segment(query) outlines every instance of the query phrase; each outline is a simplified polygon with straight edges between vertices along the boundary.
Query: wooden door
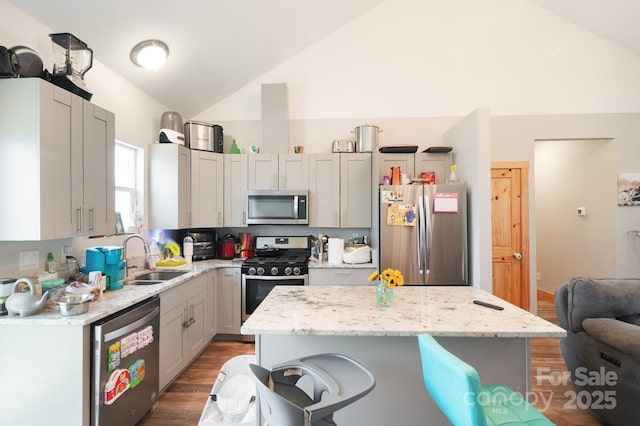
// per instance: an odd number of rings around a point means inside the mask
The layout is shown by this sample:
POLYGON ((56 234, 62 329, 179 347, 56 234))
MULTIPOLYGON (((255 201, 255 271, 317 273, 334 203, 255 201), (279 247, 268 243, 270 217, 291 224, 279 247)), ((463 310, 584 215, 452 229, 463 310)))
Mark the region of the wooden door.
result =
POLYGON ((529 310, 530 299, 529 272, 529 240, 528 207, 528 162, 518 162, 516 163, 492 163, 491 183, 492 227, 492 264, 493 294, 506 300, 522 309, 529 310))

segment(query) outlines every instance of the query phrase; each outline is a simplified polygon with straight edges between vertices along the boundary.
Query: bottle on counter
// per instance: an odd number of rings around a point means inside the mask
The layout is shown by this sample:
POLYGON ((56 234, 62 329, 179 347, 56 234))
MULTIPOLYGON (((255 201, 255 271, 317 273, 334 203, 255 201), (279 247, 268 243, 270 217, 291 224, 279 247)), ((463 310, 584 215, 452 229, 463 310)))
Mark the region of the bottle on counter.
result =
POLYGON ((183 254, 185 259, 188 264, 192 263, 193 249, 193 238, 188 235, 184 237, 183 242, 183 254))
POLYGON ((53 256, 53 252, 49 252, 47 256, 47 259, 45 263, 45 271, 49 273, 53 273, 57 272, 57 264, 53 256))
POLYGON ((157 262, 161 261, 162 257, 161 252, 158 246, 158 243, 154 240, 150 246, 150 251, 148 255, 148 266, 150 270, 155 270, 157 267, 157 262))

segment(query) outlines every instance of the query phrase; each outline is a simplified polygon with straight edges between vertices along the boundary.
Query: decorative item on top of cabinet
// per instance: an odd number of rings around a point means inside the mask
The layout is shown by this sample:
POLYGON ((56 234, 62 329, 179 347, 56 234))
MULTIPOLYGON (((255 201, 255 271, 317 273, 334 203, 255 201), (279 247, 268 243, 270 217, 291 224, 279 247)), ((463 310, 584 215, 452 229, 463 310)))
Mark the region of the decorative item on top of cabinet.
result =
POLYGON ((6 185, 0 193, 0 204, 15 208, 4 208, 0 214, 0 241, 59 239, 113 233, 115 228, 114 158, 115 144, 115 115, 69 92, 41 79, 0 79, 0 96, 5 102, 0 103, 0 178, 4 182, 20 182, 14 185, 6 185), (31 171, 25 170, 26 163, 31 171))

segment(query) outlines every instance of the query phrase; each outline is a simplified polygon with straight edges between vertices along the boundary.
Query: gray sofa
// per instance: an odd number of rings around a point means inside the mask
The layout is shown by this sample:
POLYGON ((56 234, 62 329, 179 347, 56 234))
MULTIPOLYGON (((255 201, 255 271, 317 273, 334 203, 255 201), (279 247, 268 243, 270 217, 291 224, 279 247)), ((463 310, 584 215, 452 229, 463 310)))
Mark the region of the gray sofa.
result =
POLYGON ((555 308, 560 326, 567 330, 567 337, 561 340, 561 350, 576 393, 573 405, 579 407, 587 406, 604 422, 611 425, 640 425, 640 279, 607 279, 573 278, 558 288, 555 294, 555 308))

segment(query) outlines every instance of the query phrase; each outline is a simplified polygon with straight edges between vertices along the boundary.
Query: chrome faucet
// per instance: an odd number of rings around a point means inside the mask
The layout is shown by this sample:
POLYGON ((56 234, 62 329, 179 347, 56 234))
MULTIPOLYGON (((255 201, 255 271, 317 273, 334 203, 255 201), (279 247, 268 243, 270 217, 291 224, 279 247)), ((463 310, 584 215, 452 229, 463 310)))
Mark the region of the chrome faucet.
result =
MULTIPOLYGON (((131 234, 126 237, 123 242, 123 257, 126 263, 127 259, 127 244, 131 239, 136 238, 140 239, 143 242, 146 259, 144 266, 144 268, 147 268, 150 251, 149 246, 147 242, 141 235, 137 234, 131 234)), ((128 278, 129 274, 129 270, 140 266, 134 265, 129 266, 127 263, 126 271, 127 269, 126 275, 128 278)))

